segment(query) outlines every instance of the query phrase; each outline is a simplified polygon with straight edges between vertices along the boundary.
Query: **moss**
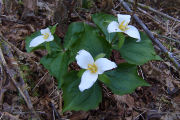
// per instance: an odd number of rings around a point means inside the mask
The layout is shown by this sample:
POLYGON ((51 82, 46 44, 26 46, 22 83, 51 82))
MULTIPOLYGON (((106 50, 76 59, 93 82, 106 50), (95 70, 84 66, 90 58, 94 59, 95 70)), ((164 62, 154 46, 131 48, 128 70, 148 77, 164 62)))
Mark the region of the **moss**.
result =
POLYGON ((32 75, 32 71, 30 69, 28 65, 21 64, 20 66, 20 70, 21 72, 20 73, 24 81, 28 86, 29 87, 31 87, 28 89, 32 90, 30 89, 34 88, 35 84, 33 80, 32 80, 30 76, 32 75))
POLYGON ((82 3, 83 7, 84 8, 92 8, 94 4, 95 3, 91 0, 83 0, 83 5, 82 3))
POLYGON ((33 97, 39 97, 40 96, 38 92, 36 91, 35 90, 32 94, 33 97))
POLYGON ((22 0, 18 0, 18 4, 23 5, 23 1, 22 0))

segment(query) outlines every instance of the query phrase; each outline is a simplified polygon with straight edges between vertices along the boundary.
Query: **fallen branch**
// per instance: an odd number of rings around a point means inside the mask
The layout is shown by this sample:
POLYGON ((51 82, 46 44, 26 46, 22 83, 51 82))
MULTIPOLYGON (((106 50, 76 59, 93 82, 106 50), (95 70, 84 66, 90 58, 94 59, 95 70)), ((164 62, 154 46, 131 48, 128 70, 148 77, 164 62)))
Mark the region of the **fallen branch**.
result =
POLYGON ((143 10, 140 8, 137 9, 147 16, 150 20, 154 21, 155 24, 160 27, 163 31, 167 32, 167 30, 165 26, 164 28, 165 24, 164 24, 153 16, 147 12, 143 10))
MULTIPOLYGON (((180 69, 180 64, 173 55, 173 54, 166 49, 157 38, 154 37, 152 33, 146 26, 139 18, 140 17, 138 17, 134 14, 132 15, 133 17, 136 21, 143 29, 150 38, 151 40, 155 42, 158 46, 167 56, 174 64, 177 68, 178 69, 180 69)), ((123 1, 125 0, 119 0, 120 2, 123 6, 128 12, 133 13, 133 12, 129 7, 126 2, 123 1)))
MULTIPOLYGON (((35 118, 33 119, 40 120, 40 118, 36 112, 35 111, 31 102, 28 92, 25 87, 24 81, 20 75, 20 70, 17 68, 19 68, 17 63, 13 56, 13 55, 10 50, 8 45, 3 42, 2 43, 0 49, 0 58, 1 58, 0 60, 5 70, 10 77, 13 83, 16 87, 20 93, 21 95, 24 99, 27 105, 30 110, 35 116, 35 118), (10 60, 10 63, 7 63, 4 57, 3 53, 7 55, 10 60), (17 79, 18 81, 18 82, 16 81, 17 79), (2 48, 4 49, 1 49, 2 48)), ((0 40, 2 41, 1 38, 0 40)))
POLYGON ((156 34, 154 34, 161 38, 164 38, 170 41, 172 41, 180 44, 180 41, 177 40, 173 38, 162 35, 156 34))
MULTIPOLYGON (((3 68, 1 61, 0 62, 0 110, 2 108, 3 102, 4 94, 7 90, 5 87, 4 89, 4 85, 6 81, 5 82, 6 79, 3 68)), ((1 49, 0 52, 1 54, 1 49)), ((0 57, 0 59, 1 59, 1 58, 0 57)))
POLYGON ((1 64, 5 63, 5 60, 1 57, 2 55, 2 51, 0 48, 0 110, 2 107, 4 95, 5 91, 6 93, 6 88, 5 90, 3 86, 5 82, 4 70, 3 69, 3 65, 1 64), (1 63, 1 61, 2 61, 2 62, 1 63))
POLYGON ((55 116, 56 116, 58 120, 62 120, 60 115, 58 111, 56 109, 53 103, 49 102, 51 103, 49 105, 53 108, 51 109, 55 112, 55 116))
MULTIPOLYGON (((180 20, 170 16, 166 14, 156 10, 153 8, 152 8, 149 6, 139 3, 136 4, 140 7, 151 11, 162 16, 175 21, 180 23, 180 20)), ((126 1, 132 4, 133 4, 135 3, 131 0, 128 0, 126 1)))
POLYGON ((20 119, 19 118, 18 116, 15 116, 7 112, 3 112, 3 113, 0 112, 1 113, 0 120, 8 119, 9 120, 22 120, 20 119))
POLYGON ((36 56, 32 54, 25 53, 20 50, 14 45, 7 40, 2 34, 0 37, 1 41, 8 44, 12 49, 16 51, 19 56, 23 56, 23 57, 28 59, 32 58, 36 58, 36 56))

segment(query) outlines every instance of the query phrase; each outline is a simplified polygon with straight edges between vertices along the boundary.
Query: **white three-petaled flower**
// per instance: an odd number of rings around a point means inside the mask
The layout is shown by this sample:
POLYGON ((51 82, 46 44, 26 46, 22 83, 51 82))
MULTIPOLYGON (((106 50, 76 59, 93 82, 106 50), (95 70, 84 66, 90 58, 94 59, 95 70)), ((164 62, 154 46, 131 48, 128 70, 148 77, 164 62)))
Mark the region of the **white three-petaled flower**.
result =
POLYGON ((131 16, 129 15, 127 15, 117 14, 118 20, 118 22, 114 21, 110 22, 110 23, 107 28, 107 29, 109 33, 116 32, 122 32, 130 36, 130 37, 138 39, 137 42, 139 42, 141 40, 139 32, 137 28, 131 25, 128 25, 130 21, 131 16))
POLYGON ((94 60, 90 53, 84 50, 80 50, 78 53, 77 57, 76 55, 77 64, 82 68, 87 70, 83 73, 83 74, 81 78, 81 81, 79 85, 79 89, 82 93, 85 89, 87 89, 91 88, 98 78, 98 74, 103 74, 104 72, 105 71, 110 70, 117 67, 117 65, 113 62, 105 58, 100 58, 95 61, 94 60))
POLYGON ((39 45, 44 42, 48 42, 54 40, 54 37, 51 33, 49 28, 45 28, 47 29, 41 29, 40 31, 41 33, 42 34, 36 37, 30 42, 30 46, 28 47, 35 47, 39 45))

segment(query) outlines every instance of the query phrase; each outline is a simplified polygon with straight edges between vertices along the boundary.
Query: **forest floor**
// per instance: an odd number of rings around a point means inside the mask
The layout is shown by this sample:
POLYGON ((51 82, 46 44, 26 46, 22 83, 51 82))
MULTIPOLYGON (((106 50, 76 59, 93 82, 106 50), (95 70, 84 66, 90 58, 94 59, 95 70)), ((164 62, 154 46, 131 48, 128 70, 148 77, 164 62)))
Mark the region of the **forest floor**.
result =
MULTIPOLYGON (((27 120, 34 119, 37 115, 43 120, 51 120, 60 119, 64 120, 68 119, 73 120, 180 120, 180 72, 173 64, 163 53, 155 43, 154 47, 158 55, 162 57, 164 61, 153 61, 138 67, 138 72, 141 77, 152 85, 149 87, 140 87, 136 89, 134 93, 122 96, 112 94, 108 89, 104 88, 103 91, 103 100, 97 109, 88 111, 87 112, 81 111, 76 112, 72 111, 66 112, 62 114, 63 101, 62 96, 62 91, 58 87, 56 79, 50 75, 46 69, 39 63, 41 57, 47 54, 47 51, 39 50, 32 53, 27 53, 25 46, 25 38, 34 32, 50 25, 59 24, 57 28, 56 33, 62 40, 69 24, 76 21, 86 21, 91 22, 91 14, 101 11, 115 15, 118 13, 125 14, 129 14, 123 7, 118 0, 114 0, 112 5, 105 0, 90 1, 87 5, 83 5, 87 8, 82 8, 82 4, 74 3, 74 0, 69 0, 56 7, 55 0, 39 0, 36 8, 32 8, 32 11, 26 8, 29 4, 26 7, 21 0, 13 2, 2 4, 2 0, 0 0, 0 39, 1 43, 0 50, 1 57, 4 56, 4 64, 0 61, 0 120, 27 120), (5 71, 3 65, 5 64, 8 66, 9 72, 5 71), (19 92, 20 88, 24 93, 25 97, 19 92), (15 77, 17 73, 20 74, 20 78, 15 77), (14 85, 13 80, 17 81, 17 85, 14 85), (20 85, 23 85, 18 89, 15 88, 20 85), (4 41, 5 45, 1 45, 4 41), (26 96, 29 100, 25 100, 26 96)), ((170 52, 180 61, 180 22, 167 18, 148 10, 148 7, 142 8, 129 3, 134 12, 147 26, 151 31, 170 52)), ((140 0, 137 2, 151 7, 158 11, 162 12, 173 17, 173 18, 180 19, 180 0, 140 0)), ((132 24, 136 26, 139 30, 144 31, 133 19, 132 24)), ((118 60, 119 56, 114 53, 114 57, 118 60)))

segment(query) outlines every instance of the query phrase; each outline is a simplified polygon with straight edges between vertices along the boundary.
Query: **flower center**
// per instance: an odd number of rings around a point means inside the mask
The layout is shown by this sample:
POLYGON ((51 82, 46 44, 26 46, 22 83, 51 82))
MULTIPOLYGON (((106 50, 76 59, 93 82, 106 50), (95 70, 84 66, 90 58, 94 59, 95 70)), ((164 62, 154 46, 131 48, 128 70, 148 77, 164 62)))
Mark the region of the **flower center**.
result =
POLYGON ((96 73, 97 71, 97 67, 94 63, 92 64, 88 64, 88 68, 86 68, 92 72, 90 73, 96 73))
POLYGON ((128 23, 127 22, 124 26, 125 20, 120 23, 122 24, 119 24, 119 29, 123 31, 125 31, 129 29, 130 28, 127 28, 128 23))
POLYGON ((43 34, 44 37, 42 38, 47 39, 49 37, 49 33, 47 33, 43 34))

